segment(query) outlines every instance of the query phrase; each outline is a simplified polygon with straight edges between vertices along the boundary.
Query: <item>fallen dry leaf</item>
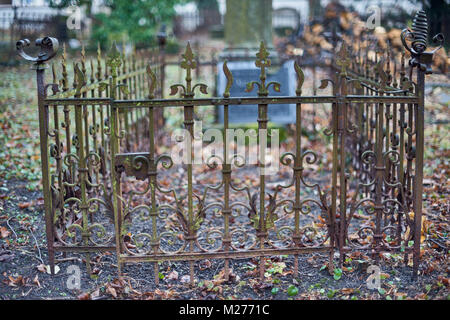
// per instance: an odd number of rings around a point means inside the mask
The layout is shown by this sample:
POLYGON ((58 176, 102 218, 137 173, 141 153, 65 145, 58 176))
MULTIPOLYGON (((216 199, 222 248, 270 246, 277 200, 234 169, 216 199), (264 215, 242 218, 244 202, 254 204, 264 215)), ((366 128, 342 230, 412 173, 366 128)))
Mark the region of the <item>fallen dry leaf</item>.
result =
POLYGON ((87 293, 83 293, 77 296, 78 299, 81 300, 90 300, 91 298, 91 297, 90 293, 86 292, 87 293))
POLYGON ((11 233, 7 228, 2 226, 1 228, 0 226, 0 238, 7 238, 11 233))
POLYGON ((36 275, 33 280, 33 283, 37 285, 39 287, 41 287, 38 277, 38 275, 36 275))
POLYGON ((106 290, 106 292, 110 294, 115 298, 117 298, 117 293, 115 289, 111 286, 108 286, 106 290))
POLYGON ((11 277, 13 276, 8 276, 8 280, 10 281, 7 281, 8 286, 14 287, 21 286, 25 286, 25 283, 26 285, 28 279, 23 277, 24 276, 18 276, 17 278, 11 277))
POLYGON ((341 293, 344 294, 348 295, 353 293, 354 291, 354 289, 350 288, 343 288, 342 290, 341 288, 341 293))
POLYGON ((178 272, 174 270, 172 272, 171 271, 167 277, 168 280, 178 280, 178 272))
POLYGON ((19 203, 18 206, 20 209, 24 209, 29 208, 32 204, 32 202, 26 202, 22 203, 19 203))
POLYGON ((47 272, 47 268, 46 265, 42 264, 41 264, 37 266, 37 268, 39 271, 43 273, 47 272))

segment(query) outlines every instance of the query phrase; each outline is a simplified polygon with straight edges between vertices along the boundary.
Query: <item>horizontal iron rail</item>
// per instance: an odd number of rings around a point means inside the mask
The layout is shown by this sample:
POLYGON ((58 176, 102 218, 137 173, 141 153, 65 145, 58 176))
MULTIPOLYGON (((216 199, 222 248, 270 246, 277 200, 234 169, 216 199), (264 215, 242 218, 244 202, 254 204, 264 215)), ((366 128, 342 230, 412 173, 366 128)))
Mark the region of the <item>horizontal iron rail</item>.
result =
POLYGON ((65 99, 49 98, 44 100, 44 105, 107 105, 113 103, 115 107, 120 108, 151 107, 165 107, 188 106, 229 105, 284 104, 289 104, 304 103, 309 104, 346 102, 359 103, 408 103, 413 104, 419 102, 419 97, 415 96, 375 96, 353 95, 348 95, 344 97, 330 96, 300 96, 296 97, 288 96, 256 97, 215 98, 176 99, 132 100, 114 100, 107 98, 69 98, 65 99))
MULTIPOLYGON (((116 246, 69 246, 55 245, 54 247, 56 251, 63 252, 95 252, 114 251, 116 246)), ((276 249, 268 249, 262 250, 269 255, 290 254, 326 251, 330 250, 330 247, 308 247, 298 248, 276 249)), ((213 252, 206 253, 202 252, 194 253, 187 253, 185 254, 195 256, 195 260, 202 259, 206 254, 210 259, 215 257, 220 258, 240 258, 246 251, 234 251, 228 252, 219 251, 213 252)), ((178 259, 174 255, 170 254, 159 254, 155 255, 138 255, 134 256, 126 255, 120 256, 125 260, 138 260, 138 258, 149 259, 148 261, 156 261, 165 260, 170 261, 178 259)), ((362 248, 344 247, 342 251, 350 252, 356 249, 360 251, 372 251, 374 247, 362 248)), ((385 252, 397 252, 398 248, 388 248, 384 247, 379 250, 385 252)), ((260 250, 252 250, 249 252, 254 252, 254 256, 260 256, 262 251, 260 250)), ((413 247, 406 247, 403 249, 407 252, 413 251, 413 247)), ((182 256, 181 260, 186 258, 182 256)))
POLYGON ((56 245, 55 243, 54 250, 60 252, 96 252, 115 251, 116 247, 114 245, 110 246, 106 245, 107 246, 70 246, 56 245))
POLYGON ((122 254, 119 259, 123 262, 147 262, 170 261, 193 261, 218 258, 218 259, 229 258, 233 259, 258 257, 265 256, 290 255, 319 252, 328 252, 333 249, 329 246, 323 246, 321 247, 284 248, 282 249, 263 249, 251 250, 233 251, 223 252, 225 251, 207 252, 185 252, 174 254, 162 254, 140 255, 126 255, 122 254))
MULTIPOLYGON (((408 253, 413 251, 413 247, 402 247, 404 248, 398 247, 393 247, 391 248, 384 246, 378 248, 379 252, 390 253, 398 253, 401 249, 403 254, 404 252, 408 253)), ((342 252, 351 252, 357 250, 357 251, 366 252, 371 252, 371 253, 375 252, 376 247, 355 247, 345 246, 342 248, 342 252)))

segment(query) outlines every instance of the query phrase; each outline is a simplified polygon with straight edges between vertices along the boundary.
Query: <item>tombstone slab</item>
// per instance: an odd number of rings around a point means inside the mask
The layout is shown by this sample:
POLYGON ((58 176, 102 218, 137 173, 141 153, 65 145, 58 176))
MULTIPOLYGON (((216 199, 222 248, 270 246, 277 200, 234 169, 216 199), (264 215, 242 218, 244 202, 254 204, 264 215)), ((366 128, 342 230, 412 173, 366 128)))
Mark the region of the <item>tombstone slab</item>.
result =
MULTIPOLYGON (((257 88, 253 91, 249 93, 245 91, 247 83, 254 81, 259 81, 260 69, 256 67, 254 62, 246 61, 231 61, 226 64, 233 75, 234 80, 230 90, 230 97, 257 97, 257 88)), ((287 61, 274 73, 268 73, 266 83, 275 81, 281 84, 280 92, 273 91, 272 85, 269 89, 269 96, 295 96, 296 83, 296 79, 293 61, 287 61)), ((270 104, 268 107, 268 113, 269 121, 279 124, 295 123, 295 104, 270 104)), ((229 123, 249 123, 257 121, 257 105, 230 105, 229 110, 229 123)), ((226 86, 226 78, 223 72, 219 72, 217 86, 219 94, 223 93, 226 86)), ((224 119, 223 110, 223 106, 218 106, 218 119, 221 124, 224 119)), ((218 70, 222 70, 223 62, 218 62, 218 70)))

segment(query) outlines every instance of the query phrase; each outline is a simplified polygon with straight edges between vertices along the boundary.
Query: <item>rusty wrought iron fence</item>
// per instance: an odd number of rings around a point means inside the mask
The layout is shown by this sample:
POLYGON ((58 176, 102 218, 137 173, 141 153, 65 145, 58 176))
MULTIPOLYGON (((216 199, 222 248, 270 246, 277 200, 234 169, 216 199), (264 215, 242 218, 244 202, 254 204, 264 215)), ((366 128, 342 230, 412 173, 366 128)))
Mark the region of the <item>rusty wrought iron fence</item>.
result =
MULTIPOLYGON (((198 63, 188 43, 180 65, 186 72, 185 83, 170 85, 170 93, 181 97, 165 100, 160 94, 158 55, 142 58, 124 56, 113 46, 105 61, 99 51, 97 62, 88 63, 84 57, 73 66, 73 82, 69 83, 67 65, 63 53, 60 68, 53 64, 51 81, 45 82, 45 62, 57 55, 58 41, 49 37, 36 40, 41 52, 35 59, 23 52, 29 41, 19 41, 17 47, 22 58, 35 62, 37 75, 41 149, 47 240, 51 268, 53 273, 56 250, 84 252, 89 266, 89 252, 116 251, 119 273, 124 263, 153 262, 156 284, 159 279, 159 261, 188 261, 193 283, 195 261, 206 259, 224 259, 226 278, 230 272, 230 259, 260 257, 259 274, 264 278, 265 256, 294 255, 293 272, 298 273, 298 256, 305 253, 324 252, 329 254, 329 268, 333 268, 334 252, 339 252, 341 265, 346 253, 355 249, 370 252, 377 261, 381 252, 403 252, 413 255, 413 274, 417 276, 420 254, 424 136, 424 84, 435 50, 427 52, 426 15, 421 11, 416 15, 412 28, 403 30, 402 40, 409 57, 409 70, 405 65, 405 55, 399 64, 391 59, 389 50, 376 51, 373 56, 368 55, 369 46, 362 44, 349 46, 343 42, 331 65, 332 77, 322 80, 318 91, 331 87, 331 94, 306 96, 301 94, 305 78, 302 68, 295 62, 297 84, 295 96, 269 96, 269 88, 279 91, 280 84, 266 81, 266 73, 271 63, 263 42, 254 63, 260 70, 260 78, 248 84, 247 91, 257 90, 257 97, 230 97, 233 75, 224 62, 223 71, 228 82, 221 97, 196 97, 197 93, 207 94, 208 85, 194 82, 192 78, 198 63), (234 161, 225 161, 221 165, 208 161, 211 172, 219 172, 219 183, 211 184, 197 182, 194 165, 187 163, 180 172, 185 179, 170 185, 160 178, 173 167, 173 159, 167 154, 157 153, 159 141, 155 129, 155 112, 172 106, 183 111, 183 124, 193 137, 196 107, 224 105, 223 130, 229 129, 229 105, 244 107, 257 104, 258 108, 258 132, 268 128, 268 109, 274 104, 294 104, 296 109, 295 130, 295 148, 280 156, 280 164, 292 170, 287 182, 269 188, 268 179, 263 173, 259 174, 256 192, 248 185, 238 185, 233 178, 238 166, 234 161), (304 171, 319 161, 320 155, 303 147, 305 139, 302 135, 303 104, 325 104, 331 114, 329 126, 323 133, 330 138, 332 154, 329 181, 310 181, 304 171), (287 189, 294 191, 290 196, 280 196, 287 189), (133 183, 142 187, 133 189, 133 183)), ((234 159, 225 146, 222 159, 234 159)), ((261 169, 267 164, 260 157, 257 167, 261 169)), ((444 39, 439 35, 433 39, 441 45, 444 39)), ((232 143, 225 134, 224 146, 232 143)))

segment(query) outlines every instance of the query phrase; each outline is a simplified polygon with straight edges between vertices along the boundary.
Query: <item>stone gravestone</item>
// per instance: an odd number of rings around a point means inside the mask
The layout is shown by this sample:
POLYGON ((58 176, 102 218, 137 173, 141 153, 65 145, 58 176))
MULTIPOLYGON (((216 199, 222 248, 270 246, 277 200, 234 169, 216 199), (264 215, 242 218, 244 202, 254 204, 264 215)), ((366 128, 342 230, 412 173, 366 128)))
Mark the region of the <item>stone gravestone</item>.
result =
POLYGON ((237 47, 258 48, 260 42, 264 41, 269 50, 272 46, 272 0, 226 0, 226 12, 224 22, 225 40, 230 47, 237 47))
MULTIPOLYGON (((219 95, 225 90, 226 78, 222 71, 224 60, 228 60, 228 67, 232 73, 234 81, 230 91, 230 97, 240 97, 257 96, 256 89, 249 93, 245 92, 247 83, 254 81, 259 81, 260 71, 255 65, 256 55, 261 41, 263 41, 270 54, 270 58, 273 66, 277 65, 278 57, 273 49, 272 40, 272 0, 226 0, 225 29, 225 39, 228 45, 221 57, 222 61, 218 63, 217 91, 219 95)), ((269 96, 284 96, 295 95, 296 78, 292 60, 280 65, 277 70, 271 73, 269 68, 266 83, 273 81, 280 83, 281 87, 279 93, 269 87, 269 96)), ((229 109, 229 121, 233 123, 248 123, 257 121, 257 105, 237 106, 231 105, 229 109)), ((268 110, 269 120, 276 123, 285 124, 295 122, 295 105, 269 105, 268 110)), ((223 106, 218 106, 218 120, 223 123, 223 106)))
MULTIPOLYGON (((260 69, 256 67, 254 61, 232 61, 227 63, 227 65, 233 75, 234 80, 230 92, 230 97, 242 97, 257 96, 257 88, 249 93, 245 91, 247 83, 254 81, 259 81, 260 69)), ((266 82, 276 81, 281 84, 280 92, 273 91, 272 85, 269 89, 269 96, 291 96, 295 95, 296 84, 295 69, 294 71, 293 61, 287 61, 273 74, 269 73, 266 82)), ((286 124, 295 122, 295 104, 270 104, 268 107, 268 115, 271 122, 282 124, 286 124)), ((257 121, 257 105, 230 105, 229 110, 229 119, 230 123, 248 123, 257 121)), ((224 92, 226 84, 226 79, 224 73, 222 72, 223 62, 219 62, 218 67, 219 73, 217 82, 219 95, 224 92)), ((221 124, 223 121, 223 106, 218 106, 218 119, 221 124)))
POLYGON ((272 64, 276 63, 278 58, 273 48, 272 37, 272 0, 226 0, 226 12, 224 20, 225 41, 227 45, 221 56, 227 59, 241 60, 249 60, 253 58, 258 50, 260 42, 264 41, 266 48, 270 53, 272 64))

